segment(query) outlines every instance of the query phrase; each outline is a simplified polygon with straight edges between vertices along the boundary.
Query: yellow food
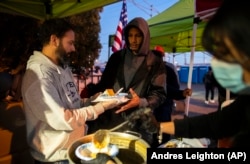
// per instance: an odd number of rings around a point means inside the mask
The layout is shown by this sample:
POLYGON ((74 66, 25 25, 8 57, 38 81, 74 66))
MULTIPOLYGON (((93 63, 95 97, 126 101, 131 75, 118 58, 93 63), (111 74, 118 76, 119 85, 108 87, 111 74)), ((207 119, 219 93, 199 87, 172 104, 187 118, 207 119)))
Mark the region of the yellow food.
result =
POLYGON ((109 142, 110 144, 110 140, 109 131, 107 130, 98 130, 94 135, 92 141, 93 144, 95 148, 100 150, 101 149, 108 148, 109 142))
POLYGON ((96 131, 92 138, 92 144, 89 146, 85 148, 80 150, 80 154, 85 157, 96 158, 96 155, 99 153, 107 153, 105 154, 110 155, 110 146, 109 148, 110 141, 110 137, 109 132, 110 131, 101 129, 97 131, 96 131))
MULTIPOLYGON (((87 148, 84 149, 80 150, 80 154, 85 157, 94 158, 96 158, 97 153, 90 152, 92 151, 87 148)), ((107 152, 107 154, 108 154, 108 153, 107 152)))
POLYGON ((96 158, 97 153, 91 153, 90 156, 92 158, 96 158))
POLYGON ((178 145, 174 142, 169 141, 169 143, 168 141, 165 145, 166 148, 176 148, 177 146, 178 145))
POLYGON ((113 89, 107 89, 103 92, 109 96, 114 96, 115 94, 113 89))

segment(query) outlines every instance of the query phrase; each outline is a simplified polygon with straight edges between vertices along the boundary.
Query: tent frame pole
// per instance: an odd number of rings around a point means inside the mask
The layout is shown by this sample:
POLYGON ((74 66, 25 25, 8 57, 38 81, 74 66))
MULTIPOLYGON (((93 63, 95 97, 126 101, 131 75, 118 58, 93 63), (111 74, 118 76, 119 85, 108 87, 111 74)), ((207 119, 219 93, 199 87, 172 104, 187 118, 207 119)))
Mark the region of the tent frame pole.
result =
MULTIPOLYGON (((199 18, 195 16, 194 21, 193 27, 192 40, 191 54, 190 57, 189 72, 188 77, 187 88, 191 88, 190 89, 192 88, 191 84, 192 86, 192 81, 193 67, 194 57, 196 42, 196 37, 197 27, 199 22, 199 18)), ((190 97, 189 95, 186 99, 185 106, 185 116, 188 116, 189 108, 190 101, 190 97)))

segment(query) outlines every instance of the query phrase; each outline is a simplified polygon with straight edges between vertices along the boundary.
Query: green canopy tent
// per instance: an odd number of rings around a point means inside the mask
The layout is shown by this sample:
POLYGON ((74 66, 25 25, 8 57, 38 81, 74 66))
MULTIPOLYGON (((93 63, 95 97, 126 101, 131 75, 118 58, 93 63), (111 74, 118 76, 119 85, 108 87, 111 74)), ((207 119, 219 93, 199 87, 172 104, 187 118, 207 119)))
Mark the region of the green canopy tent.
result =
MULTIPOLYGON (((151 38, 151 48, 157 45, 162 45, 167 52, 191 52, 191 48, 193 47, 192 40, 193 30, 194 18, 195 8, 194 4, 194 0, 181 0, 176 3, 161 13, 152 18, 146 21, 149 23, 151 38)), ((205 22, 200 22, 196 32, 196 43, 195 47, 196 51, 202 51, 204 50, 201 45, 200 40, 204 26, 205 26, 205 22)))
POLYGON ((24 16, 32 17, 36 19, 42 20, 54 18, 61 18, 77 14, 96 8, 108 5, 117 2, 121 1, 119 0, 67 0, 1 0, 0 3, 0 12, 3 12, 12 14, 16 14, 24 16))

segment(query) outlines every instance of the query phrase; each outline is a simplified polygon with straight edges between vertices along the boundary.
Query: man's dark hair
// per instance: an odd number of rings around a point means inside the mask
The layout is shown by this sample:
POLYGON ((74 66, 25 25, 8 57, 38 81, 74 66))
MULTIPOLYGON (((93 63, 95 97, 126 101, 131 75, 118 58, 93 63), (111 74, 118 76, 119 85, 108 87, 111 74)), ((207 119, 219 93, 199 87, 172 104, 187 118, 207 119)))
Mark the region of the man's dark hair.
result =
POLYGON ((50 37, 51 35, 55 35, 59 38, 62 38, 65 34, 66 32, 70 30, 74 30, 74 27, 70 23, 63 19, 51 19, 44 21, 40 28, 38 35, 39 39, 40 39, 41 45, 47 45, 45 44, 49 43, 50 37))

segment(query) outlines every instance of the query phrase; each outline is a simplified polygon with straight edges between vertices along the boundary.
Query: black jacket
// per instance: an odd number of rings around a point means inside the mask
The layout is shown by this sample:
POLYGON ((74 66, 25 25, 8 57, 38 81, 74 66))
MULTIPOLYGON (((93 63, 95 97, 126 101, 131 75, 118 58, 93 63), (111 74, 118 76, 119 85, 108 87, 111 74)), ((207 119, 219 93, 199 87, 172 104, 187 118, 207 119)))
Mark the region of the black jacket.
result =
POLYGON ((224 107, 223 109, 216 112, 210 113, 206 115, 199 116, 188 118, 181 120, 174 120, 175 128, 175 137, 200 138, 206 137, 209 138, 220 139, 224 137, 234 137, 233 147, 250 147, 250 139, 249 141, 250 135, 250 106, 249 102, 250 98, 250 95, 239 95, 235 100, 235 101, 228 106, 224 107))

